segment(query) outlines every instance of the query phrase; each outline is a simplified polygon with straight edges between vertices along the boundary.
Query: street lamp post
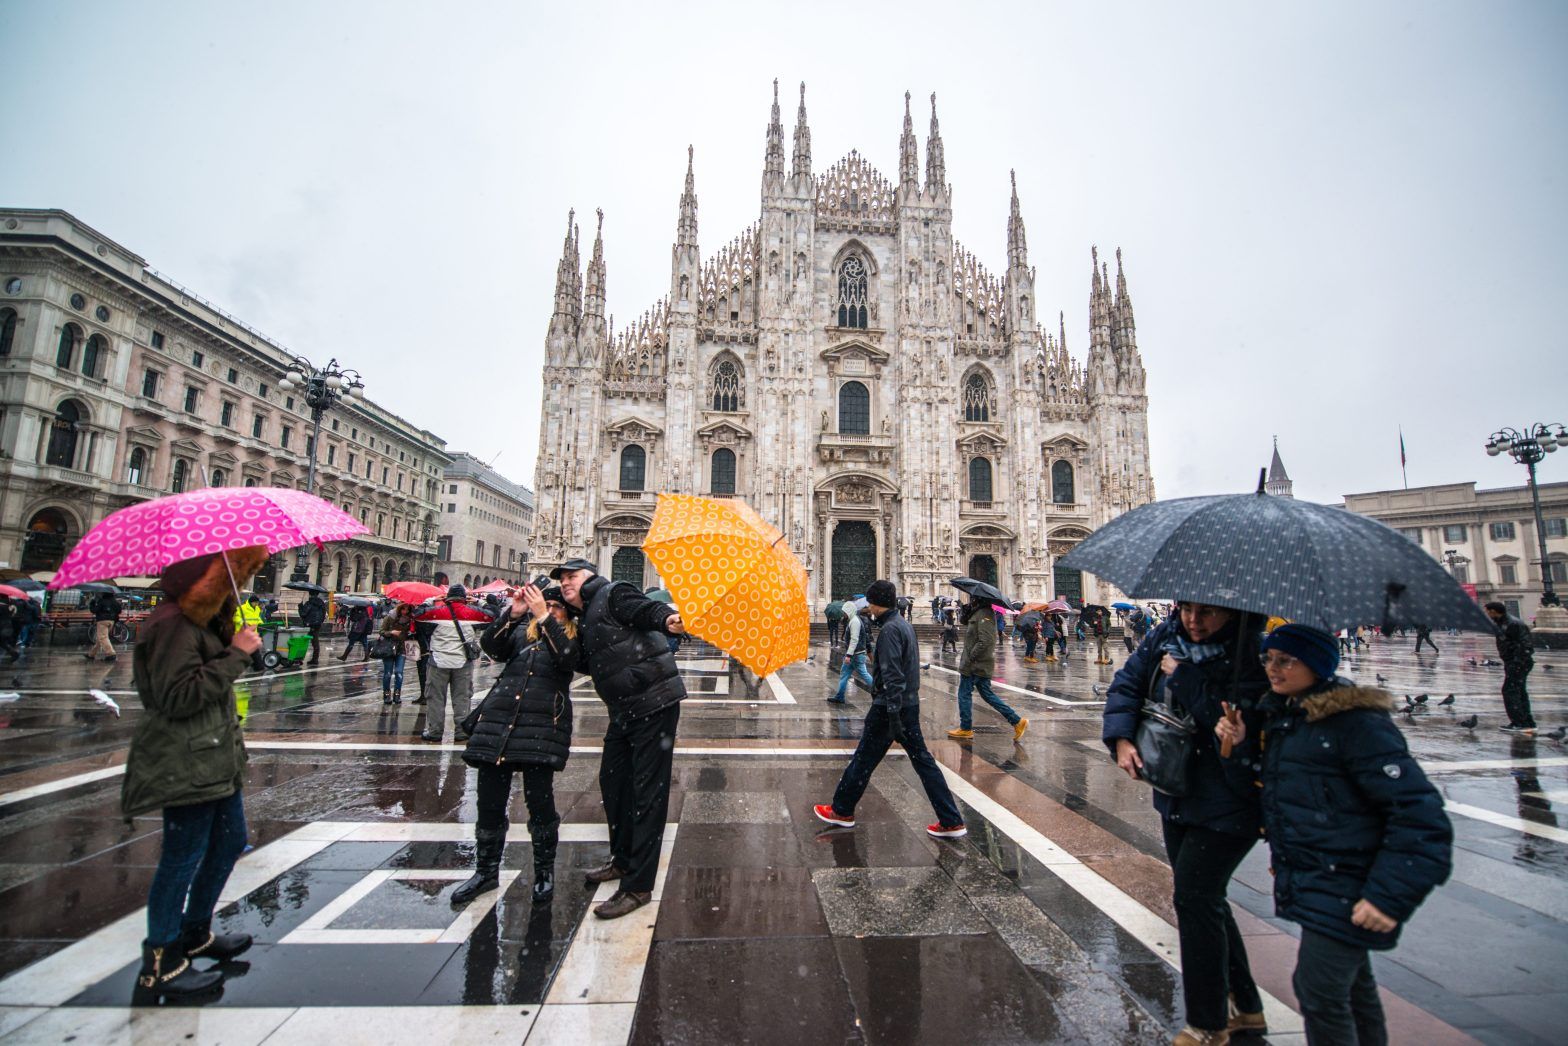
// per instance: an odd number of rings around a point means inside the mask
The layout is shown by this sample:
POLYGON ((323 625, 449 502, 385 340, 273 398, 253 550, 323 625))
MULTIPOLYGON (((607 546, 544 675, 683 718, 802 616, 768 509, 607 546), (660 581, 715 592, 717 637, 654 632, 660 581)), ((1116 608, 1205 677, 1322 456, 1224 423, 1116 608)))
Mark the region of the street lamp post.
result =
POLYGON ((1532 498, 1543 585, 1542 605, 1548 607, 1560 606, 1560 599, 1554 588, 1547 551, 1546 536, 1537 483, 1536 466, 1549 453, 1555 452, 1559 445, 1568 442, 1568 432, 1560 422, 1552 425, 1537 423, 1520 432, 1510 428, 1504 428, 1493 434, 1485 445, 1489 457, 1507 453, 1517 462, 1525 465, 1528 471, 1529 487, 1532 498))
POLYGON ((428 580, 433 577, 433 562, 429 546, 435 527, 434 513, 427 512, 424 518, 422 526, 422 576, 428 580))
MULTIPOLYGON (((278 387, 286 392, 298 388, 311 409, 312 425, 306 489, 307 493, 314 493, 322 417, 346 395, 362 399, 364 386, 359 372, 341 367, 335 358, 319 368, 306 357, 297 356, 278 387)), ((309 581, 308 546, 302 546, 298 552, 291 581, 304 582, 309 581)))

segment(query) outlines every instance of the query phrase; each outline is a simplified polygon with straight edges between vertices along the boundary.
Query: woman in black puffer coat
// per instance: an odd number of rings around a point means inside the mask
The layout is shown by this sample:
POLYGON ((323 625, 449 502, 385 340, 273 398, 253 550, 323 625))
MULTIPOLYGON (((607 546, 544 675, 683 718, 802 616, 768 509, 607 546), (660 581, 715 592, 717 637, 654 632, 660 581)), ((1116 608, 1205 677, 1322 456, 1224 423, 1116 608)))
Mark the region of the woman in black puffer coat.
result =
POLYGON ((459 905, 498 885, 500 864, 509 825, 506 815, 514 772, 521 771, 534 859, 533 902, 546 903, 553 894, 553 866, 558 843, 560 819, 554 803, 553 776, 564 767, 569 754, 573 719, 570 686, 579 651, 574 610, 564 601, 557 585, 542 590, 530 584, 515 595, 509 612, 489 627, 480 640, 485 653, 506 666, 489 692, 461 726, 470 735, 462 758, 477 769, 476 873, 456 890, 451 901, 459 905))

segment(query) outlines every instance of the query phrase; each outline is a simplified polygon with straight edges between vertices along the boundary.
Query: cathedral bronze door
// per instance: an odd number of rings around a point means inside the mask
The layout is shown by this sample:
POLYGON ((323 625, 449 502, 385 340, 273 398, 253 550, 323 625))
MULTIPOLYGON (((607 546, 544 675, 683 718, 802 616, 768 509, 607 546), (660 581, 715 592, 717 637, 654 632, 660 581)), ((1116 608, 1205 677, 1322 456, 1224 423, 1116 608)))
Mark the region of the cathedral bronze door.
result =
POLYGON ((1081 606, 1083 602, 1082 579, 1082 572, 1057 566, 1053 569, 1054 591, 1055 598, 1067 600, 1071 605, 1081 606))
POLYGON ((876 540, 871 524, 863 521, 844 521, 838 523, 833 532, 832 543, 832 600, 842 600, 864 593, 876 576, 876 540))
POLYGON ((997 585, 998 571, 995 557, 990 555, 976 555, 971 558, 969 566, 969 576, 978 581, 982 581, 992 585, 997 585))

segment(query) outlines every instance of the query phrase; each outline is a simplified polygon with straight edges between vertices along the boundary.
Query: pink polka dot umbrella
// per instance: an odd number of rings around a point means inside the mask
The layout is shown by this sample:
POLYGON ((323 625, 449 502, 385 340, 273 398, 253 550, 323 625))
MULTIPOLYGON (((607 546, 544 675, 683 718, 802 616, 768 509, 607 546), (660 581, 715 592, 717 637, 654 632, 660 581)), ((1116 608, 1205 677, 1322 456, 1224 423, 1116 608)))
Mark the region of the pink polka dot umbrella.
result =
POLYGON ((299 490, 263 487, 214 487, 154 499, 122 508, 101 521, 70 551, 48 586, 52 591, 113 577, 157 574, 171 564, 203 555, 262 545, 272 554, 307 544, 341 540, 369 532, 367 527, 331 503, 299 490))

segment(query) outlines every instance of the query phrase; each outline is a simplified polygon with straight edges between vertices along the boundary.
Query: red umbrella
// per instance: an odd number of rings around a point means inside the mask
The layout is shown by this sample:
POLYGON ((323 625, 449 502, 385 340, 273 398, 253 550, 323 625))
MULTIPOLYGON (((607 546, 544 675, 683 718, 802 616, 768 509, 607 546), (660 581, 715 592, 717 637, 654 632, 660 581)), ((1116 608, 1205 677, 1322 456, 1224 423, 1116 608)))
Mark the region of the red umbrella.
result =
POLYGON ((476 589, 473 594, 481 594, 502 593, 510 590, 513 586, 508 582, 502 579, 496 579, 488 584, 476 589))
POLYGON ((161 497, 122 508, 102 520, 69 552, 48 587, 53 591, 105 578, 156 574, 174 563, 205 555, 264 545, 271 554, 308 544, 345 539, 369 532, 367 527, 334 505, 318 497, 293 489, 220 487, 161 497))
POLYGON ((9 585, 0 584, 0 596, 8 598, 19 599, 28 598, 27 593, 22 590, 9 585))
POLYGON ((413 581, 390 582, 382 587, 382 593, 391 599, 417 605, 428 599, 445 596, 447 589, 429 583, 413 581))

